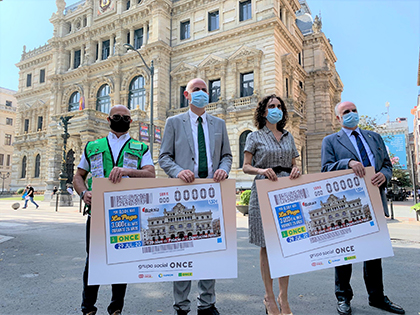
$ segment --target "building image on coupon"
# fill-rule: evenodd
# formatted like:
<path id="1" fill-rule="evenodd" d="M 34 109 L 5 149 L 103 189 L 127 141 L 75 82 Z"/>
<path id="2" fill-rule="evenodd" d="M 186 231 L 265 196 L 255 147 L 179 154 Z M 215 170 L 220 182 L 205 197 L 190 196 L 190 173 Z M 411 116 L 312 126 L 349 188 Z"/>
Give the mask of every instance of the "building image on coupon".
<path id="1" fill-rule="evenodd" d="M 310 218 L 309 227 L 310 236 L 317 235 L 338 229 L 362 223 L 372 220 L 372 215 L 368 205 L 362 205 L 361 199 L 357 198 L 352 200 L 347 200 L 346 196 L 340 198 L 331 193 L 326 202 L 320 201 L 321 208 L 309 211 Z"/>
<path id="2" fill-rule="evenodd" d="M 213 215 L 211 210 L 207 211 L 197 212 L 194 205 L 189 209 L 180 203 L 177 203 L 172 209 L 171 211 L 164 210 L 164 215 L 147 219 L 148 223 L 148 228 L 142 230 L 143 239 L 146 245 L 158 244 L 168 242 L 217 237 L 221 235 L 219 218 L 213 220 Z"/>

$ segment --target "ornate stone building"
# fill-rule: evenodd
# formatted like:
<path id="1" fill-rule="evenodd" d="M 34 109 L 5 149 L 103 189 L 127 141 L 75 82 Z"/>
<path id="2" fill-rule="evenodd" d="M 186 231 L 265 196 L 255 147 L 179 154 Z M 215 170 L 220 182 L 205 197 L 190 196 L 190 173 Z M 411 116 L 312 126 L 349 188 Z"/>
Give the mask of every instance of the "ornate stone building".
<path id="1" fill-rule="evenodd" d="M 353 200 L 348 200 L 344 195 L 342 199 L 332 194 L 331 194 L 326 202 L 320 202 L 321 208 L 309 211 L 310 221 L 308 228 L 310 236 L 321 234 L 329 231 L 332 229 L 341 228 L 365 222 L 371 220 L 372 216 L 368 205 L 362 205 L 360 197 Z"/>
<path id="2" fill-rule="evenodd" d="M 157 241 L 165 241 L 178 238 L 182 239 L 185 237 L 191 238 L 210 237 L 220 236 L 220 220 L 218 219 L 213 222 L 212 211 L 208 211 L 196 212 L 194 205 L 190 210 L 180 203 L 178 203 L 171 211 L 164 210 L 164 215 L 160 217 L 148 218 L 148 228 L 142 231 L 143 238 L 148 245 Z"/>
<path id="3" fill-rule="evenodd" d="M 12 164 L 13 146 L 16 122 L 16 118 L 17 102 L 15 97 L 16 91 L 0 87 L 0 151 L 0 187 L 1 191 L 9 191 L 11 178 Z"/>
<path id="4" fill-rule="evenodd" d="M 182 96 L 187 82 L 196 76 L 208 81 L 211 102 L 206 111 L 226 120 L 233 156 L 231 178 L 237 179 L 237 187 L 250 187 L 252 177 L 242 173 L 243 149 L 247 134 L 256 129 L 251 118 L 260 96 L 274 93 L 280 95 L 285 101 L 290 113 L 287 128 L 293 135 L 301 157 L 298 162 L 306 172 L 318 172 L 320 168 L 320 148 L 323 137 L 335 130 L 334 107 L 339 100 L 343 86 L 335 68 L 336 57 L 332 46 L 323 32 L 320 18 L 313 20 L 306 0 L 244 0 L 178 0 L 83 0 L 66 7 L 65 0 L 57 0 L 57 10 L 50 19 L 54 27 L 54 34 L 47 44 L 31 51 L 23 50 L 21 61 L 17 65 L 20 70 L 19 90 L 16 95 L 19 107 L 17 121 L 12 188 L 17 189 L 29 181 L 39 190 L 49 190 L 58 183 L 62 152 L 62 131 L 57 123 L 62 115 L 72 115 L 69 127 L 67 166 L 70 181 L 86 142 L 106 135 L 108 131 L 106 118 L 111 105 L 122 104 L 128 106 L 134 121 L 131 131 L 132 136 L 137 137 L 142 124 L 150 124 L 151 112 L 150 78 L 147 70 L 136 52 L 126 50 L 122 44 L 129 43 L 139 51 L 149 66 L 154 61 L 153 107 L 154 125 L 163 129 L 167 117 L 186 111 L 188 106 Z M 35 157 L 40 154 L 40 177 L 34 177 Z M 157 142 L 153 154 L 157 161 L 159 146 Z M 42 117 L 43 122 L 40 129 L 37 125 L 38 117 Z M 21 176 L 26 165 L 26 177 Z M 158 176 L 165 175 L 158 169 Z"/>

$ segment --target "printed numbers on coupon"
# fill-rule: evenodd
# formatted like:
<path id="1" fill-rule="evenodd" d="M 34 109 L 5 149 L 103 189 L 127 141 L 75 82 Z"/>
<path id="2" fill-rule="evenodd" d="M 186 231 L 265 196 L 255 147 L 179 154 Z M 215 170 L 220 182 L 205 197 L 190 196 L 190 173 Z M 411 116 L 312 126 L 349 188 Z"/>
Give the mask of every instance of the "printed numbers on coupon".
<path id="1" fill-rule="evenodd" d="M 160 197 L 159 199 L 159 203 L 162 203 L 160 204 L 165 203 L 169 203 L 170 199 L 169 201 L 169 197 Z"/>
<path id="2" fill-rule="evenodd" d="M 323 191 L 322 190 L 318 190 L 314 192 L 314 194 L 316 197 L 321 196 L 323 195 Z"/>
<path id="3" fill-rule="evenodd" d="M 208 201 L 209 205 L 217 205 L 218 203 L 219 202 L 215 199 L 211 199 L 209 200 Z"/>

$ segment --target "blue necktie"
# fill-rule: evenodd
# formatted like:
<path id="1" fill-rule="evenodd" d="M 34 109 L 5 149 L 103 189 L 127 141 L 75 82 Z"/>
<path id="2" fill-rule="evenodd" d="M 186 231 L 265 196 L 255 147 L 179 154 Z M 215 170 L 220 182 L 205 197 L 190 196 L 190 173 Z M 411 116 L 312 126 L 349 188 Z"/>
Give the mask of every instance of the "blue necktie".
<path id="1" fill-rule="evenodd" d="M 362 159 L 362 164 L 363 162 L 364 167 L 371 166 L 370 159 L 369 161 L 368 155 L 362 141 L 361 140 L 358 132 L 357 131 L 353 131 L 352 134 L 353 135 L 355 136 L 356 140 L 360 155 Z"/>

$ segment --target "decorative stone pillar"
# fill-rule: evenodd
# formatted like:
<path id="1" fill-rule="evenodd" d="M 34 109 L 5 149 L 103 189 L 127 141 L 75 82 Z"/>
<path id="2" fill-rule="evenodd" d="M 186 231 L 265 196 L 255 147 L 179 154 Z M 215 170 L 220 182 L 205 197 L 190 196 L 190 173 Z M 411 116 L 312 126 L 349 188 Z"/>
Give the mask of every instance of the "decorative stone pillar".
<path id="1" fill-rule="evenodd" d="M 130 45 L 134 46 L 134 28 L 131 28 L 130 31 L 130 43 L 128 44 L 132 44 Z"/>
<path id="2" fill-rule="evenodd" d="M 73 49 L 71 49 L 70 54 L 70 65 L 69 70 L 75 69 L 74 68 L 74 60 L 75 50 Z"/>
<path id="3" fill-rule="evenodd" d="M 83 45 L 81 46 L 80 59 L 80 65 L 84 65 L 84 61 L 85 57 L 84 59 L 85 50 L 85 46 Z"/>
<path id="4" fill-rule="evenodd" d="M 115 38 L 113 33 L 110 38 L 110 56 L 113 56 L 114 54 L 114 46 L 115 40 L 114 42 Z"/>
<path id="5" fill-rule="evenodd" d="M 98 57 L 96 61 L 97 62 L 101 60 L 102 60 L 102 48 L 103 44 L 102 40 L 99 40 L 98 43 Z"/>

